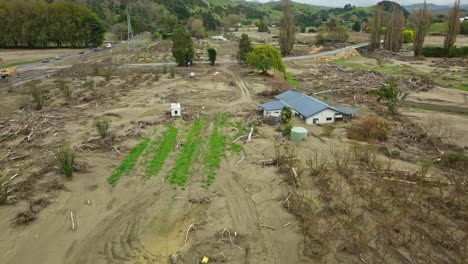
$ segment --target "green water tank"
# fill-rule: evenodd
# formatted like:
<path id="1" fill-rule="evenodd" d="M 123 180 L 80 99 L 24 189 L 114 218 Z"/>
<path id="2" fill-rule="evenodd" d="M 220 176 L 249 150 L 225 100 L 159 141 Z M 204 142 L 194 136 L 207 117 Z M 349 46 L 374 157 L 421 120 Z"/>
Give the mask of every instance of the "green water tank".
<path id="1" fill-rule="evenodd" d="M 291 130 L 290 136 L 290 140 L 294 142 L 298 142 L 299 141 L 307 138 L 307 136 L 308 132 L 306 128 L 300 127 L 293 127 Z"/>

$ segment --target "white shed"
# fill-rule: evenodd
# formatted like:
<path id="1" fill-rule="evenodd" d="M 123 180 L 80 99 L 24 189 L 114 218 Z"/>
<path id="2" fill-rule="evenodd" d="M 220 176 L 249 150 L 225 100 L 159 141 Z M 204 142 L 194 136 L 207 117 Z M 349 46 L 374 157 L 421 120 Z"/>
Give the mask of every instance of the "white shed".
<path id="1" fill-rule="evenodd" d="M 172 103 L 171 106 L 171 115 L 174 117 L 180 117 L 181 115 L 181 107 L 180 103 Z"/>

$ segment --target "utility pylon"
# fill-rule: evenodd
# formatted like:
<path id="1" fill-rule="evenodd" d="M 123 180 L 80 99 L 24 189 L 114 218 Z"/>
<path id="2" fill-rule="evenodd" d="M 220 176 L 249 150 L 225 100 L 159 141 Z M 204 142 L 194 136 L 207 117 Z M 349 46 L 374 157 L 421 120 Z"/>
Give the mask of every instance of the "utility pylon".
<path id="1" fill-rule="evenodd" d="M 127 15 L 128 33 L 128 37 L 127 42 L 128 52 L 132 52 L 135 51 L 135 45 L 133 33 L 131 23 L 131 19 L 129 11 L 127 9 Z"/>

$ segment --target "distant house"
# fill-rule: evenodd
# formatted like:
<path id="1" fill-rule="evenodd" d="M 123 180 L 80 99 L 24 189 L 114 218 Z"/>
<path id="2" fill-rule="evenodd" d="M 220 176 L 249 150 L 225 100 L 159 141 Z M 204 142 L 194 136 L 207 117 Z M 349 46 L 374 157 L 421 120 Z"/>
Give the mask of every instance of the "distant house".
<path id="1" fill-rule="evenodd" d="M 313 97 L 291 90 L 285 92 L 274 97 L 278 100 L 265 103 L 258 106 L 263 112 L 263 117 L 279 117 L 284 106 L 290 107 L 295 116 L 302 118 L 308 125 L 331 123 L 355 116 L 356 110 L 350 107 L 342 106 L 331 106 Z"/>

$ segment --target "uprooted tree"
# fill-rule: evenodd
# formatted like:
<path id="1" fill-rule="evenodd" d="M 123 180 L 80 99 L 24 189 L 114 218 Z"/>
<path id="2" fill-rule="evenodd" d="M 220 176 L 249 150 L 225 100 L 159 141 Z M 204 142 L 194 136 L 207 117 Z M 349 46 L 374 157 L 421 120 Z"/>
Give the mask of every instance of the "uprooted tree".
<path id="1" fill-rule="evenodd" d="M 460 29 L 460 0 L 456 0 L 453 6 L 449 12 L 448 14 L 448 18 L 447 31 L 444 41 L 444 47 L 447 48 L 453 48 L 455 44 L 458 33 L 459 35 Z"/>
<path id="2" fill-rule="evenodd" d="M 429 13 L 427 8 L 426 1 L 425 0 L 423 7 L 418 10 L 415 14 L 415 27 L 416 27 L 413 45 L 413 48 L 414 56 L 420 56 L 429 25 Z"/>
<path id="3" fill-rule="evenodd" d="M 256 46 L 251 52 L 247 54 L 246 63 L 251 66 L 262 72 L 262 74 L 266 74 L 270 69 L 273 69 L 283 73 L 285 72 L 285 65 L 284 65 L 280 54 L 277 49 L 272 46 L 268 44 L 264 44 L 266 45 Z"/>

